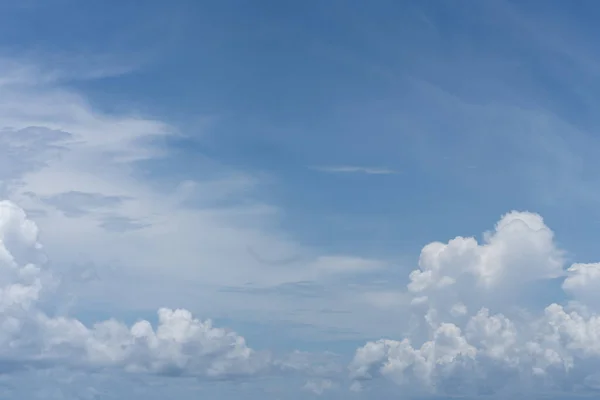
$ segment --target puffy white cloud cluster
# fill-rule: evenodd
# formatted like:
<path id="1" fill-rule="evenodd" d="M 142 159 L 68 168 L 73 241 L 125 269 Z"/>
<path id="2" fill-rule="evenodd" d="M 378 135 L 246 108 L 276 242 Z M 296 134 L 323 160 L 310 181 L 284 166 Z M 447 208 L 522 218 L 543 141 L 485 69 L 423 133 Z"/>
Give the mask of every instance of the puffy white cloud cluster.
<path id="1" fill-rule="evenodd" d="M 218 378 L 257 373 L 270 365 L 269 355 L 252 350 L 246 344 L 244 338 L 233 332 L 213 327 L 210 321 L 201 321 L 194 318 L 188 310 L 159 309 L 156 329 L 148 321 L 142 320 L 130 326 L 114 320 L 109 320 L 87 327 L 75 318 L 51 316 L 42 311 L 39 302 L 45 288 L 50 288 L 54 286 L 51 274 L 43 270 L 44 260 L 38 240 L 37 226 L 27 218 L 24 211 L 11 202 L 1 201 L 0 206 L 0 361 L 15 368 L 24 365 L 49 365 L 56 364 L 88 368 L 120 368 L 127 371 Z"/>
<path id="2" fill-rule="evenodd" d="M 564 253 L 556 246 L 553 233 L 539 215 L 526 212 L 512 212 L 503 216 L 493 231 L 485 234 L 481 244 L 474 238 L 457 237 L 446 243 L 435 242 L 423 247 L 419 261 L 419 269 L 411 272 L 408 290 L 411 296 L 412 318 L 414 322 L 402 340 L 384 339 L 368 343 L 357 350 L 350 367 L 352 377 L 358 382 L 379 376 L 384 376 L 401 385 L 424 392 L 476 394 L 513 390 L 524 391 L 552 390 L 573 391 L 597 388 L 600 368 L 600 294 L 600 264 L 575 264 L 566 269 Z M 527 306 L 542 286 L 547 293 L 556 287 L 556 280 L 562 280 L 562 290 L 556 289 L 559 300 L 540 310 Z"/>

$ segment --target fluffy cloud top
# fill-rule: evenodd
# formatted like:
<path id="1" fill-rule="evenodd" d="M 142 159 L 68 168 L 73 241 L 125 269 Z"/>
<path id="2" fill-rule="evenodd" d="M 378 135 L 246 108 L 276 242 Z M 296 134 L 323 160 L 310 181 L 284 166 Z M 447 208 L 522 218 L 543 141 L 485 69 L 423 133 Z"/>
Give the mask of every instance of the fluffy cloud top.
<path id="1" fill-rule="evenodd" d="M 34 365 L 59 363 L 75 367 L 96 368 L 120 368 L 126 371 L 173 375 L 184 375 L 209 378 L 256 374 L 271 365 L 269 355 L 254 351 L 247 346 L 243 337 L 223 329 L 213 327 L 210 321 L 201 321 L 195 318 L 185 309 L 174 310 L 163 308 L 158 311 L 158 324 L 155 329 L 146 319 L 129 326 L 114 320 L 109 320 L 87 327 L 75 318 L 47 316 L 38 306 L 44 289 L 54 287 L 52 275 L 43 269 L 43 258 L 36 225 L 27 218 L 24 211 L 11 202 L 1 201 L 0 209 L 0 358 L 16 367 L 23 364 Z"/>
<path id="2" fill-rule="evenodd" d="M 520 392 L 544 390 L 577 391 L 597 387 L 597 373 L 600 369 L 600 320 L 597 290 L 600 273 L 599 264 L 575 264 L 565 270 L 564 252 L 555 245 L 553 232 L 546 226 L 541 216 L 526 212 L 512 212 L 503 216 L 493 231 L 485 234 L 481 244 L 474 238 L 457 237 L 446 243 L 435 242 L 423 247 L 419 261 L 419 269 L 411 272 L 408 290 L 412 298 L 413 319 L 417 322 L 402 339 L 373 341 L 358 349 L 350 366 L 351 375 L 357 382 L 383 376 L 404 387 L 425 393 L 455 393 L 475 395 L 515 390 Z M 562 289 L 571 298 L 566 304 L 551 303 L 540 313 L 525 309 L 518 302 L 530 295 L 531 285 L 564 278 Z"/>

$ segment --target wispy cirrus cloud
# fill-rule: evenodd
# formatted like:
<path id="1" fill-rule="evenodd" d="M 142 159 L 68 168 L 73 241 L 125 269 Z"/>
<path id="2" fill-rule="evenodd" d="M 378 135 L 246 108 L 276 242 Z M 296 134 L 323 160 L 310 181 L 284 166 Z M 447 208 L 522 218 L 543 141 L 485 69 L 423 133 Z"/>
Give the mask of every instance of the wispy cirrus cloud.
<path id="1" fill-rule="evenodd" d="M 280 313 L 287 318 L 290 307 L 310 310 L 301 316 L 293 316 L 303 323 L 329 325 L 331 318 L 323 320 L 319 310 L 341 304 L 339 300 L 326 292 L 318 293 L 319 299 L 297 296 L 278 303 L 271 301 L 273 295 L 267 289 L 260 295 L 222 293 L 219 288 L 254 286 L 263 289 L 276 288 L 297 282 L 332 285 L 338 275 L 347 279 L 386 267 L 386 261 L 320 249 L 289 236 L 286 231 L 277 227 L 281 211 L 280 207 L 265 200 L 260 191 L 260 179 L 250 172 L 206 162 L 201 170 L 182 174 L 165 171 L 164 164 L 180 162 L 178 148 L 169 144 L 185 133 L 167 123 L 124 110 L 117 114 L 106 112 L 91 104 L 84 94 L 58 80 L 46 80 L 46 65 L 22 68 L 18 61 L 3 64 L 0 58 L 0 75 L 6 69 L 5 85 L 0 96 L 0 172 L 0 198 L 11 200 L 23 208 L 39 227 L 44 237 L 45 253 L 56 267 L 72 297 L 77 298 L 73 312 L 87 313 L 87 308 L 100 301 L 106 305 L 105 311 L 118 313 L 127 308 L 149 310 L 169 305 L 190 309 L 195 314 L 220 315 L 228 310 L 258 320 Z M 99 278 L 82 281 L 71 277 L 73 267 L 94 264 L 99 271 L 118 271 L 113 274 L 99 273 Z M 340 287 L 338 291 L 345 292 L 344 311 L 352 306 L 351 289 Z M 18 77 L 21 70 L 33 71 L 25 80 Z M 132 281 L 137 282 L 135 292 L 124 289 Z M 332 304 L 323 305 L 325 296 Z M 348 324 L 357 325 L 355 320 L 348 319 Z M 76 275 L 87 275 L 86 269 Z M 193 304 L 206 304 L 197 309 Z"/>

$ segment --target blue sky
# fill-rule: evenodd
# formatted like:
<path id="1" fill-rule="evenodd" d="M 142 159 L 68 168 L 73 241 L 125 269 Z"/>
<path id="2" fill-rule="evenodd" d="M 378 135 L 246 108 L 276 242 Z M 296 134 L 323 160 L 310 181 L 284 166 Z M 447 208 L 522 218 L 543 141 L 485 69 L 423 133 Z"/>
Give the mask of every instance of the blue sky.
<path id="1" fill-rule="evenodd" d="M 4 398 L 80 399 L 165 396 L 280 399 L 320 398 L 408 398 L 516 394 L 564 398 L 593 395 L 599 387 L 600 343 L 594 334 L 599 317 L 600 254 L 594 237 L 600 232 L 600 178 L 597 100 L 600 56 L 595 43 L 600 5 L 593 1 L 342 1 L 119 1 L 0 1 L 0 129 L 1 257 L 0 293 L 7 293 L 0 323 L 19 327 L 0 339 L 0 377 Z M 189 310 L 173 314 L 156 314 L 162 308 Z M 33 279 L 27 263 L 38 265 Z"/>

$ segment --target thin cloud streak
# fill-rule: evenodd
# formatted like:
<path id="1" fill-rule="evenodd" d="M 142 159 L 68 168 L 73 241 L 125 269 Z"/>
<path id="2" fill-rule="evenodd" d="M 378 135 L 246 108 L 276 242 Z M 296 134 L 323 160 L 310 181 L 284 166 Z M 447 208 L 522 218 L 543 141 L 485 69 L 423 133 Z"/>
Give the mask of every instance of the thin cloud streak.
<path id="1" fill-rule="evenodd" d="M 317 171 L 329 173 L 356 173 L 372 175 L 387 175 L 398 174 L 399 172 L 388 168 L 374 167 L 348 166 L 341 165 L 343 166 L 323 166 L 313 167 L 312 169 Z"/>

